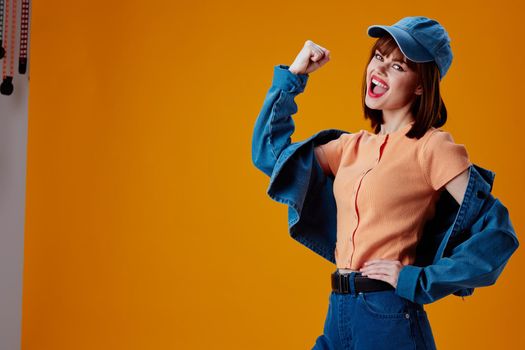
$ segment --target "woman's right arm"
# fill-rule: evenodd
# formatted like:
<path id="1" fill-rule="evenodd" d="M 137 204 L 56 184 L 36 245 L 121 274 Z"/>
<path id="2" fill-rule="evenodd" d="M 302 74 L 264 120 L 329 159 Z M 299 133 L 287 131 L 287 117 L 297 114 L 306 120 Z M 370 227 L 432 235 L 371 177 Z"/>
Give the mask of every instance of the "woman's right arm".
<path id="1" fill-rule="evenodd" d="M 274 74 L 271 88 L 267 94 L 261 110 L 255 124 L 252 139 L 252 163 L 270 177 L 276 162 L 283 150 L 291 144 L 291 136 L 295 130 L 295 126 L 291 116 L 296 113 L 298 109 L 294 100 L 295 96 L 304 91 L 310 73 L 321 67 L 330 59 L 328 50 L 307 40 L 291 66 L 281 65 L 274 66 Z"/>
<path id="2" fill-rule="evenodd" d="M 307 74 L 295 74 L 288 70 L 288 66 L 284 65 L 278 65 L 274 67 L 274 74 L 271 87 L 267 94 L 260 112 L 254 126 L 252 137 L 252 161 L 255 166 L 269 176 L 271 176 L 275 164 L 280 154 L 291 142 L 291 136 L 295 129 L 295 124 L 291 116 L 297 112 L 298 108 L 294 100 L 295 96 L 304 91 L 309 75 Z"/>

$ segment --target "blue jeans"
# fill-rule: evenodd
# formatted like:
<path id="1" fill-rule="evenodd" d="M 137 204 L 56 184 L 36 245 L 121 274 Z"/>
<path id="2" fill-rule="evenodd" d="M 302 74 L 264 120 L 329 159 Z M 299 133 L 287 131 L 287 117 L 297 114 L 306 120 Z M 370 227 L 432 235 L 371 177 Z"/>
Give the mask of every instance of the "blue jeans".
<path id="1" fill-rule="evenodd" d="M 328 311 L 324 326 L 323 334 L 317 338 L 313 350 L 373 350 L 436 349 L 436 347 L 428 318 L 423 306 L 395 294 L 394 289 L 390 290 L 356 293 L 352 283 L 350 283 L 351 293 L 343 294 L 330 292 Z M 351 277 L 356 276 L 353 271 Z"/>

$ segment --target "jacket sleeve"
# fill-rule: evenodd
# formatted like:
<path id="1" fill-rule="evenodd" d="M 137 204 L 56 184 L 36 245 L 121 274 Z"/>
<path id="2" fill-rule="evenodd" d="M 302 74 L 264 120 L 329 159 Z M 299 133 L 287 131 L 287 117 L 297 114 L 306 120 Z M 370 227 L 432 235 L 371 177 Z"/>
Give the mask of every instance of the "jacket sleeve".
<path id="1" fill-rule="evenodd" d="M 275 164 L 281 153 L 291 142 L 291 136 L 295 129 L 295 125 L 291 117 L 298 109 L 294 99 L 295 96 L 304 91 L 309 75 L 307 74 L 295 74 L 289 71 L 287 65 L 275 65 L 272 84 L 267 94 L 260 112 L 254 126 L 252 140 L 252 161 L 255 166 L 269 176 L 272 174 Z"/>
<path id="2" fill-rule="evenodd" d="M 441 258 L 434 263 L 427 266 L 406 265 L 400 271 L 396 288 L 396 294 L 417 303 L 422 304 L 430 303 L 462 289 L 493 285 L 511 256 L 518 247 L 519 243 L 509 217 L 507 208 L 497 199 L 490 195 L 491 201 L 487 202 L 486 208 L 472 226 L 465 233 L 461 243 L 455 246 L 448 255 Z"/>

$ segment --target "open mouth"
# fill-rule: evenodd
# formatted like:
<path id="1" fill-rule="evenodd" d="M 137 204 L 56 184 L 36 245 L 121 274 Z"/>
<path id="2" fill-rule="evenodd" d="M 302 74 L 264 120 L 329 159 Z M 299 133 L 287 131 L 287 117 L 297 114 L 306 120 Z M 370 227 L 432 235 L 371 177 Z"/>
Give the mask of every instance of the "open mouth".
<path id="1" fill-rule="evenodd" d="M 371 79 L 370 78 L 370 83 L 368 91 L 370 96 L 373 97 L 379 97 L 385 94 L 389 89 L 389 87 L 384 84 L 383 83 L 378 81 L 373 75 Z"/>

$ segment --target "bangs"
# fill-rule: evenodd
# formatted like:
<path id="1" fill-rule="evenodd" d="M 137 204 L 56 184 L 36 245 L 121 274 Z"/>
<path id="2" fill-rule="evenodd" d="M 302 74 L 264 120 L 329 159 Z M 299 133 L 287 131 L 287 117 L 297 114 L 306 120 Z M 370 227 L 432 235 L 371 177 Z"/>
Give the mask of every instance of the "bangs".
<path id="1" fill-rule="evenodd" d="M 393 57 L 393 59 L 403 62 L 412 70 L 416 70 L 417 64 L 409 59 L 403 55 L 396 42 L 390 34 L 386 33 L 377 40 L 371 52 L 375 52 L 376 49 L 381 52 L 385 56 L 389 56 L 393 52 L 397 50 L 396 54 Z"/>

